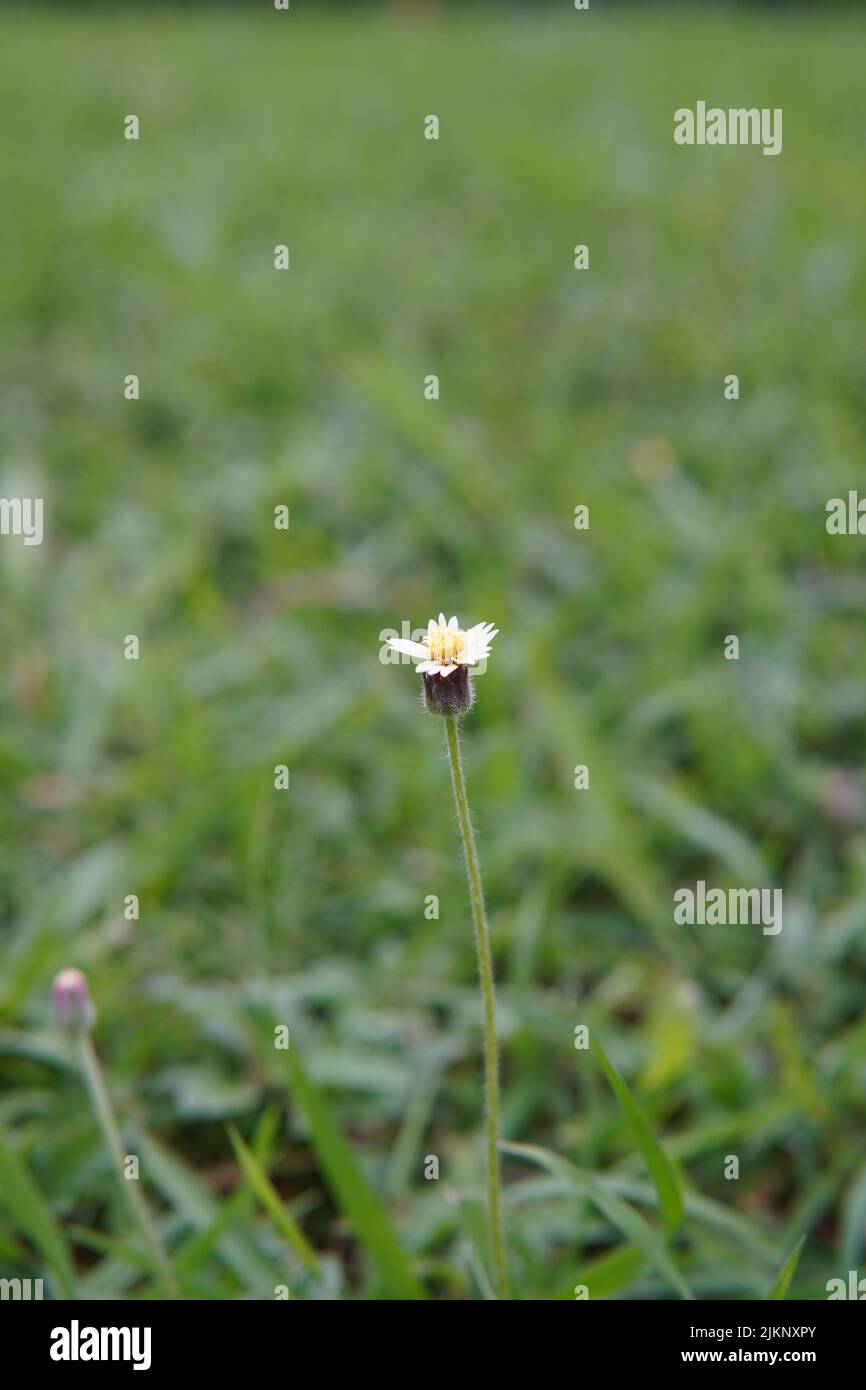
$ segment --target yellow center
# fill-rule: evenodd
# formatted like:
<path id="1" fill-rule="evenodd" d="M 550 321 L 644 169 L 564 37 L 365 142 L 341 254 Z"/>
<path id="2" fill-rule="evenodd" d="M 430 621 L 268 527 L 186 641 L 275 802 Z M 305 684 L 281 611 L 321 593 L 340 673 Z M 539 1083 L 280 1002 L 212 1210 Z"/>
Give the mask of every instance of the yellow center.
<path id="1" fill-rule="evenodd" d="M 463 632 L 451 630 L 438 624 L 432 633 L 428 635 L 427 642 L 429 650 L 429 659 L 443 665 L 454 664 L 455 660 L 464 652 L 465 638 Z"/>

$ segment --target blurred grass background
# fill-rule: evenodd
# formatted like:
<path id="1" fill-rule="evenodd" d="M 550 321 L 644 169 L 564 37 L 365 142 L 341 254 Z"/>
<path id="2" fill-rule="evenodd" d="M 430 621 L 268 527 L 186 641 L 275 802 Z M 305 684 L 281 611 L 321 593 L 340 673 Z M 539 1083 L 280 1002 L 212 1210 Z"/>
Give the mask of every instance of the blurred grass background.
<path id="1" fill-rule="evenodd" d="M 3 587 L 0 1126 L 65 1234 L 82 1297 L 142 1292 L 81 1084 L 49 1016 L 51 975 L 68 962 L 87 970 L 100 1017 L 94 1040 L 188 1297 L 317 1296 L 269 1218 L 254 1207 L 225 1131 L 237 1123 L 324 1260 L 333 1297 L 374 1296 L 383 1289 L 325 1181 L 269 1038 L 282 1021 L 434 1297 L 473 1298 L 480 1291 L 480 1026 L 472 936 L 439 728 L 418 713 L 416 677 L 377 661 L 381 631 L 445 610 L 502 628 L 464 736 L 499 976 L 507 1137 L 553 1147 L 652 1214 L 653 1192 L 615 1099 L 589 1055 L 573 1050 L 574 1025 L 593 1024 L 696 1193 L 676 1253 L 697 1297 L 762 1296 L 797 1236 L 808 1233 L 794 1292 L 811 1299 L 864 1260 L 866 810 L 863 541 L 825 535 L 825 503 L 863 480 L 866 31 L 861 17 L 639 7 L 606 14 L 554 10 L 403 17 L 382 12 L 7 10 L 0 63 L 2 495 L 45 496 L 46 543 L 0 545 Z M 619 1237 L 592 1207 L 509 1158 L 509 1229 L 523 1297 L 565 1297 L 589 1269 L 593 1296 L 673 1297 L 651 1266 L 609 1258 Z M 672 114 L 697 102 L 784 108 L 784 153 L 675 147 Z M 783 887 L 785 929 L 674 927 L 672 891 L 701 877 L 715 885 Z M 44 1273 L 30 1228 L 0 1194 L 0 1275 Z M 141 117 L 141 142 L 121 138 L 128 112 Z M 725 634 L 740 635 L 740 662 L 722 659 Z M 275 764 L 290 766 L 291 791 L 273 791 Z M 591 791 L 573 790 L 575 764 L 590 765 Z M 424 1155 L 440 1156 L 440 1182 L 423 1181 Z M 292 270 L 274 272 L 273 246 L 286 242 Z M 123 400 L 123 377 L 140 375 L 141 401 Z M 591 270 L 571 268 L 577 242 L 590 245 Z M 125 634 L 140 636 L 141 661 L 122 659 Z M 439 143 L 422 139 L 428 112 L 441 119 Z M 440 402 L 422 397 L 429 372 L 441 376 Z M 741 400 L 722 399 L 729 372 L 740 375 Z M 290 532 L 272 527 L 277 504 L 291 507 Z M 590 505 L 590 530 L 573 530 L 576 504 Z M 140 895 L 141 921 L 122 915 L 128 893 Z M 740 1180 L 723 1179 L 727 1154 L 740 1156 Z M 440 896 L 440 920 L 424 920 L 426 895 Z"/>

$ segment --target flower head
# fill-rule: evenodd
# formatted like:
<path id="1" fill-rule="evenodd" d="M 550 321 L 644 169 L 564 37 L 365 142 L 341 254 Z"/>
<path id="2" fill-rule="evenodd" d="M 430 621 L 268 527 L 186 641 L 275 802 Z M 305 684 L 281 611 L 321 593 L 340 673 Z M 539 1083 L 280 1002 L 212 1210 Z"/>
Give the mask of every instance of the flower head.
<path id="1" fill-rule="evenodd" d="M 390 647 L 417 660 L 416 672 L 423 674 L 450 676 L 460 665 L 471 666 L 485 659 L 489 654 L 490 646 L 498 631 L 492 624 L 481 623 L 466 631 L 460 630 L 456 615 L 446 622 L 444 613 L 440 613 L 438 620 L 430 619 L 425 637 L 421 643 L 399 638 L 388 638 Z"/>
<path id="2" fill-rule="evenodd" d="M 52 990 L 55 1015 L 59 1026 L 72 1033 L 88 1032 L 95 1021 L 95 1011 L 89 994 L 86 976 L 78 969 L 67 967 L 59 972 L 53 982 Z"/>
<path id="3" fill-rule="evenodd" d="M 420 643 L 401 638 L 388 638 L 391 649 L 411 656 L 416 662 L 416 671 L 424 677 L 424 696 L 427 710 L 444 715 L 453 715 L 465 712 L 472 706 L 473 694 L 469 668 L 486 659 L 493 639 L 499 631 L 490 623 L 480 623 L 466 631 L 461 630 L 455 615 L 447 622 L 444 613 L 440 613 L 438 620 L 430 619 L 424 640 Z"/>

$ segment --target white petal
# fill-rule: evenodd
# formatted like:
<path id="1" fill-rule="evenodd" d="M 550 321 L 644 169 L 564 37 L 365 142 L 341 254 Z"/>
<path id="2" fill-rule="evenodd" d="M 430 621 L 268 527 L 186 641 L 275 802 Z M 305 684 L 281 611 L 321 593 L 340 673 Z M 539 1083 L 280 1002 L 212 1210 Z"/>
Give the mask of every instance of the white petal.
<path id="1" fill-rule="evenodd" d="M 475 651 L 481 648 L 488 648 L 499 631 L 490 624 L 479 624 L 466 634 L 466 646 Z"/>
<path id="2" fill-rule="evenodd" d="M 444 677 L 449 675 L 458 668 L 453 664 L 448 664 L 450 665 L 440 667 L 440 674 Z"/>
<path id="3" fill-rule="evenodd" d="M 440 628 L 445 628 L 447 624 L 444 613 L 440 612 L 438 621 Z"/>
<path id="4" fill-rule="evenodd" d="M 398 638 L 388 638 L 388 645 L 395 650 L 409 655 L 413 657 L 423 659 L 428 656 L 428 651 L 427 647 L 411 640 Z"/>
<path id="5" fill-rule="evenodd" d="M 464 659 L 469 665 L 488 656 L 492 636 L 486 629 L 484 625 L 478 625 L 466 632 L 463 653 Z"/>
<path id="6" fill-rule="evenodd" d="M 456 616 L 452 616 L 449 621 L 448 625 L 449 631 L 458 631 L 459 627 L 458 620 Z"/>
<path id="7" fill-rule="evenodd" d="M 416 673 L 425 674 L 435 674 L 440 668 L 439 663 L 431 660 L 426 660 L 415 666 Z"/>

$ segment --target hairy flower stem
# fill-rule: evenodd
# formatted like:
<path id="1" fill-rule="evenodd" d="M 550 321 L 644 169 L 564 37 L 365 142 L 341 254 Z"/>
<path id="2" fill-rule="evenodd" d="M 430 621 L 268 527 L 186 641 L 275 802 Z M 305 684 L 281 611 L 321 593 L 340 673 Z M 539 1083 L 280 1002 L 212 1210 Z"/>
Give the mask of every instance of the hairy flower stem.
<path id="1" fill-rule="evenodd" d="M 124 1174 L 124 1155 L 121 1139 L 103 1078 L 98 1058 L 88 1034 L 82 1031 L 78 1040 L 80 1061 L 95 1116 L 110 1154 L 122 1195 L 134 1222 L 140 1230 L 156 1273 L 169 1299 L 179 1299 L 181 1295 L 165 1251 L 154 1226 L 146 1202 L 139 1189 L 137 1179 L 125 1179 Z"/>
<path id="2" fill-rule="evenodd" d="M 481 872 L 471 820 L 460 749 L 457 718 L 452 716 L 444 719 L 453 790 L 465 858 L 483 1004 L 484 1034 L 486 1137 L 486 1160 L 490 1230 L 497 1290 L 501 1299 L 509 1298 L 509 1279 L 502 1215 L 499 1153 L 499 1065 L 496 1032 L 494 978 L 489 928 L 485 908 Z"/>

